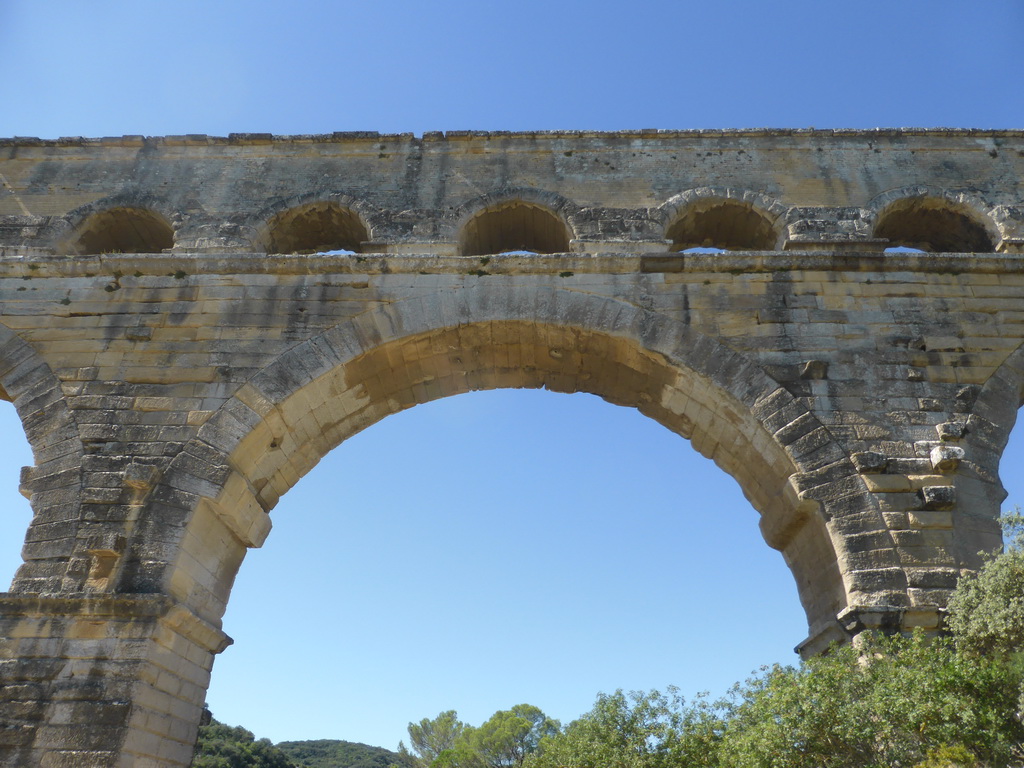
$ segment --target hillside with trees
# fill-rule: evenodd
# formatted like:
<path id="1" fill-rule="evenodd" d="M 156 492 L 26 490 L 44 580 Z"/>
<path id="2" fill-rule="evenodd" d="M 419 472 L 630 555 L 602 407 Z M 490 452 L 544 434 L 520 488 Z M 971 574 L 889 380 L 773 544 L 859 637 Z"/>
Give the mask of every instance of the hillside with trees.
<path id="1" fill-rule="evenodd" d="M 399 757 L 396 753 L 380 747 L 340 740 L 322 739 L 324 740 L 292 741 L 278 743 L 276 747 L 295 763 L 298 768 L 387 768 L 397 762 Z"/>
<path id="2" fill-rule="evenodd" d="M 192 768 L 298 768 L 285 754 L 273 746 L 268 739 L 256 739 L 253 733 L 241 727 L 229 726 L 212 719 L 209 724 L 200 727 Z"/>
<path id="3" fill-rule="evenodd" d="M 256 739 L 253 733 L 241 727 L 232 727 L 211 719 L 210 724 L 200 727 L 192 768 L 386 768 L 399 762 L 399 755 L 387 749 L 341 740 L 322 740 L 282 742 L 274 746 L 268 739 Z"/>

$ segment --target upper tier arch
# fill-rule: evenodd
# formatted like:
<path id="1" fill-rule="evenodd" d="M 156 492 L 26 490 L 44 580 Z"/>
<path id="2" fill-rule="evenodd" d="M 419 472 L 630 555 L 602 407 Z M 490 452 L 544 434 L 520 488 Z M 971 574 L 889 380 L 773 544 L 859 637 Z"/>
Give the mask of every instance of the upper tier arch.
<path id="1" fill-rule="evenodd" d="M 988 207 L 976 195 L 950 192 L 929 187 L 918 186 L 887 191 L 873 200 L 869 208 L 875 215 L 874 237 L 886 240 L 892 245 L 914 248 L 930 252 L 963 252 L 992 253 L 1001 237 L 996 224 L 988 214 Z"/>
<path id="2" fill-rule="evenodd" d="M 152 210 L 170 224 L 175 252 L 214 254 L 267 249 L 261 229 L 285 209 L 327 199 L 353 211 L 373 241 L 365 250 L 375 253 L 452 255 L 458 253 L 464 215 L 518 196 L 520 218 L 545 208 L 569 228 L 554 241 L 538 236 L 532 250 L 559 252 L 567 239 L 574 252 L 650 252 L 717 241 L 727 248 L 878 252 L 899 227 L 890 220 L 872 237 L 874 218 L 891 202 L 910 230 L 904 240 L 920 242 L 935 215 L 932 205 L 908 200 L 923 195 L 944 199 L 988 234 L 984 237 L 952 235 L 934 248 L 981 248 L 1006 253 L 1024 252 L 1024 134 L 1018 131 L 888 130 L 863 131 L 759 130 L 753 131 L 494 132 L 458 132 L 384 136 L 369 133 L 292 137 L 253 135 L 60 140 L 0 139 L 10 155 L 0 160 L 6 193 L 0 197 L 0 247 L 46 250 L 79 247 L 64 240 L 84 209 L 135 207 Z M 135 242 L 80 243 L 82 250 L 167 249 L 167 237 L 143 245 Z M 359 235 L 348 232 L 339 239 L 351 246 Z M 714 196 L 730 203 L 722 208 L 708 201 Z M 271 249 L 296 250 L 289 244 L 270 244 Z M 683 203 L 697 206 L 686 215 L 679 208 Z M 472 251 L 505 247 L 483 243 Z"/>
<path id="3" fill-rule="evenodd" d="M 458 241 L 458 254 L 468 256 L 492 255 L 510 251 L 527 251 L 544 254 L 567 253 L 575 236 L 569 216 L 576 206 L 557 194 L 533 189 L 504 190 L 477 198 L 463 205 L 457 217 Z"/>
<path id="4" fill-rule="evenodd" d="M 72 223 L 72 229 L 62 237 L 57 246 L 57 252 L 66 255 L 100 255 L 110 253 L 158 253 L 171 250 L 175 244 L 175 232 L 170 220 L 156 209 L 153 201 L 138 201 L 132 197 L 121 200 L 115 199 L 84 207 L 68 216 L 68 221 Z"/>
<path id="5" fill-rule="evenodd" d="M 671 250 L 686 250 L 690 248 L 720 248 L 726 250 L 774 250 L 781 247 L 783 238 L 782 221 L 788 209 L 780 202 L 762 194 L 730 188 L 720 187 L 688 190 L 671 198 L 660 207 L 660 214 L 665 226 L 665 239 L 670 242 Z"/>
<path id="6" fill-rule="evenodd" d="M 268 253 L 307 253 L 342 250 L 358 253 L 363 252 L 365 243 L 371 239 L 371 220 L 377 213 L 364 203 L 347 194 L 337 193 L 328 196 L 309 194 L 281 201 L 267 208 L 256 218 L 264 223 L 257 225 L 256 247 Z"/>

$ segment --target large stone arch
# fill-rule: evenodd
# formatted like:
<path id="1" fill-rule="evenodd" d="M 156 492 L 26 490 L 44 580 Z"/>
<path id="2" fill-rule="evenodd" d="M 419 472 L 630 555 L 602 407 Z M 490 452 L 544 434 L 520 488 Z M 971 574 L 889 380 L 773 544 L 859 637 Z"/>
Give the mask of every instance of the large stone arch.
<path id="1" fill-rule="evenodd" d="M 60 382 L 50 367 L 29 344 L 5 325 L 0 324 L 0 398 L 12 402 L 18 414 L 33 452 L 35 464 L 22 470 L 21 492 L 31 501 L 33 515 L 23 549 L 24 562 L 13 581 L 12 592 L 37 593 L 78 591 L 82 589 L 90 568 L 89 552 L 101 545 L 102 535 L 91 539 L 81 524 L 81 501 L 83 446 L 73 412 L 68 408 Z"/>
<path id="2" fill-rule="evenodd" d="M 979 563 L 978 550 L 998 544 L 999 459 L 1024 392 L 1024 357 L 1017 311 L 1024 284 L 1018 261 L 980 252 L 1024 250 L 1020 131 L 870 131 L 793 131 L 577 133 L 272 136 L 6 140 L 7 207 L 0 219 L 4 280 L 0 384 L 16 406 L 37 453 L 23 485 L 36 511 L 23 569 L 0 611 L 4 709 L 0 764 L 187 764 L 212 658 L 228 641 L 217 625 L 237 564 L 269 531 L 268 509 L 335 441 L 399 408 L 469 388 L 522 385 L 584 390 L 636 407 L 683 435 L 738 477 L 762 515 L 767 540 L 782 549 L 804 587 L 815 643 L 870 627 L 935 631 L 956 576 Z M 267 258 L 250 251 L 264 222 L 286 207 L 325 197 L 359 210 L 372 235 L 365 258 Z M 527 212 L 546 210 L 573 229 L 553 258 L 457 257 L 457 231 L 466 218 L 513 201 Z M 98 228 L 111 210 L 153 212 L 174 230 L 170 254 L 166 237 L 138 257 L 101 254 L 132 249 L 114 242 L 80 258 L 49 258 L 89 215 Z M 708 212 L 710 235 L 739 229 L 756 215 L 770 222 L 778 238 L 723 244 L 741 249 L 787 246 L 788 251 L 706 257 L 663 254 L 666 228 L 691 212 Z M 878 252 L 893 238 L 952 253 L 882 257 Z M 905 234 L 873 225 L 900 212 Z M 826 176 L 843 184 L 806 185 Z"/>
<path id="3" fill-rule="evenodd" d="M 904 608 L 907 583 L 881 515 L 848 457 L 810 412 L 748 359 L 681 324 L 622 302 L 554 288 L 492 288 L 482 279 L 475 287 L 391 305 L 364 314 L 293 348 L 243 386 L 201 429 L 168 470 L 135 529 L 118 592 L 167 592 L 209 623 L 218 623 L 246 547 L 260 545 L 270 529 L 268 512 L 282 495 L 340 441 L 391 413 L 431 399 L 469 390 L 504 387 L 544 387 L 561 391 L 586 391 L 637 409 L 685 437 L 737 479 L 762 518 L 761 528 L 769 544 L 781 550 L 793 570 L 813 634 L 825 631 L 842 611 Z"/>

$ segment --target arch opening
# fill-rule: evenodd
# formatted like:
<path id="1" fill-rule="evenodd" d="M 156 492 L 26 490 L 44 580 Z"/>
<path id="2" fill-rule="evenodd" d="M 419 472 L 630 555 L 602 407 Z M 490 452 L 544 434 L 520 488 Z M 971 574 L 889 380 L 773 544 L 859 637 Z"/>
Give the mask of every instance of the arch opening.
<path id="1" fill-rule="evenodd" d="M 753 250 L 774 250 L 778 240 L 778 232 L 770 219 L 751 204 L 745 202 L 710 198 L 699 201 L 685 208 L 666 230 L 666 238 L 672 242 L 671 251 L 690 251 L 694 249 Z"/>
<path id="2" fill-rule="evenodd" d="M 385 343 L 321 374 L 279 401 L 234 448 L 226 460 L 235 472 L 218 497 L 201 509 L 199 527 L 242 509 L 268 510 L 325 455 L 344 440 L 389 415 L 421 403 L 474 390 L 525 388 L 594 394 L 614 404 L 631 407 L 692 442 L 694 448 L 734 478 L 761 517 L 761 531 L 768 545 L 781 551 L 794 576 L 810 627 L 832 621 L 848 599 L 832 542 L 821 515 L 796 498 L 788 481 L 797 470 L 792 459 L 742 403 L 720 386 L 688 367 L 671 364 L 662 353 L 654 352 L 625 337 L 572 327 L 511 320 L 494 320 L 416 333 Z M 216 621 L 222 613 L 244 550 L 219 551 L 217 540 L 187 533 L 180 562 L 170 568 L 170 590 L 202 615 Z M 219 562 L 222 569 L 196 571 L 181 563 Z M 232 530 L 248 530 L 249 521 L 228 522 Z M 249 385 L 260 387 L 259 375 Z"/>
<path id="3" fill-rule="evenodd" d="M 923 249 L 899 245 L 895 246 L 891 246 L 884 249 L 884 253 L 927 253 Z"/>
<path id="4" fill-rule="evenodd" d="M 35 464 L 32 450 L 16 410 L 7 393 L 0 386 L 0 434 L 5 435 L 0 450 L 0 488 L 4 489 L 3 514 L 0 518 L 0 582 L 0 591 L 7 591 L 17 571 L 22 565 L 22 546 L 32 518 L 32 511 L 28 500 L 18 493 L 21 467 Z"/>
<path id="5" fill-rule="evenodd" d="M 365 242 L 369 240 L 369 231 L 361 217 L 351 208 L 329 201 L 319 201 L 288 209 L 276 215 L 267 223 L 263 237 L 263 245 L 268 253 L 303 253 L 344 252 L 361 253 Z"/>
<path id="6" fill-rule="evenodd" d="M 893 247 L 903 247 L 928 252 L 962 252 L 989 253 L 995 250 L 994 240 L 984 225 L 971 210 L 943 198 L 933 197 L 913 197 L 898 200 L 892 203 L 880 213 L 874 231 L 874 237 L 889 240 Z"/>
<path id="7" fill-rule="evenodd" d="M 1024 464 L 1024 419 L 1020 419 L 1019 408 L 1016 419 L 1009 432 L 1007 441 L 1000 459 L 999 472 L 1000 478 L 1007 495 L 1003 507 L 1003 511 L 1013 511 L 1019 508 L 1024 510 L 1024 472 L 1020 471 Z"/>
<path id="8" fill-rule="evenodd" d="M 237 641 L 216 663 L 208 701 L 215 714 L 277 739 L 338 737 L 356 740 L 385 729 L 392 737 L 374 742 L 393 749 L 406 722 L 439 710 L 494 702 L 489 712 L 524 698 L 566 721 L 588 708 L 598 688 L 662 686 L 679 679 L 691 690 L 721 691 L 760 664 L 792 660 L 793 633 L 800 632 L 801 615 L 791 577 L 776 553 L 764 546 L 753 525 L 756 517 L 734 483 L 666 429 L 630 409 L 614 407 L 593 396 L 500 389 L 444 398 L 386 418 L 337 447 L 281 500 L 274 512 L 275 527 L 264 549 L 247 555 L 224 624 Z M 317 621 L 318 633 L 294 633 L 292 625 L 266 620 L 266 615 L 318 615 L 327 597 L 330 614 Z M 325 663 L 324 635 L 332 637 L 331 658 L 360 659 L 356 670 Z M 283 730 L 292 708 L 301 713 L 302 735 Z M 758 603 L 757 620 L 741 605 L 731 606 L 739 594 Z M 380 691 L 380 667 L 403 684 Z M 266 703 L 290 700 L 288 714 Z M 719 664 L 695 664 L 693 658 L 716 658 Z M 311 589 L 280 588 L 293 584 L 314 585 Z M 274 675 L 251 673 L 272 666 Z"/>
<path id="9" fill-rule="evenodd" d="M 163 252 L 174 248 L 174 230 L 162 216 L 146 208 L 122 206 L 96 212 L 86 218 L 79 226 L 71 237 L 59 250 L 65 255 L 97 255 L 107 253 L 123 253 L 134 254 Z"/>
<path id="10" fill-rule="evenodd" d="M 459 251 L 461 255 L 470 256 L 492 255 L 509 252 L 529 252 L 541 254 L 565 253 L 569 251 L 571 235 L 568 226 L 560 217 L 550 210 L 537 204 L 517 200 L 504 202 L 487 208 L 473 216 L 464 226 L 460 234 Z"/>

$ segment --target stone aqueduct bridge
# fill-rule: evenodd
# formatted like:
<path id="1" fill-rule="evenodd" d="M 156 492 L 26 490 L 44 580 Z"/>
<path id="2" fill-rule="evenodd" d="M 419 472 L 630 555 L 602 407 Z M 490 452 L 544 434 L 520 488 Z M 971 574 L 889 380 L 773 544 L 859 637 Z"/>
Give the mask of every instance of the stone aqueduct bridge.
<path id="1" fill-rule="evenodd" d="M 759 514 L 766 543 L 782 552 L 796 580 L 809 623 L 805 654 L 869 627 L 935 629 L 956 577 L 999 543 L 1000 455 L 1017 412 L 1024 382 L 1024 131 L 808 131 L 575 133 L 181 137 L 0 141 L 0 394 L 17 408 L 36 458 L 21 484 L 34 509 L 21 568 L 0 603 L 0 766 L 184 766 L 188 763 L 213 659 L 230 641 L 220 628 L 225 602 L 246 549 L 263 544 L 275 502 L 335 445 L 389 414 L 425 401 L 475 389 L 530 387 L 589 392 L 638 410 L 682 436 L 736 479 Z M 927 252 L 885 252 L 896 244 Z"/>

